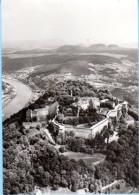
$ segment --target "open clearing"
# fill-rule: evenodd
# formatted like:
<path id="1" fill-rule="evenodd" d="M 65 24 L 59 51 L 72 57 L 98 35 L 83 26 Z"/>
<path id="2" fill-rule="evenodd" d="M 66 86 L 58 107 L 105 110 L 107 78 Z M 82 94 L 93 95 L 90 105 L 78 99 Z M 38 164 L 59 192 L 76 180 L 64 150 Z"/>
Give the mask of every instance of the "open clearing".
<path id="1" fill-rule="evenodd" d="M 93 155 L 84 153 L 69 151 L 63 153 L 64 155 L 69 157 L 69 159 L 73 159 L 77 160 L 81 159 L 85 161 L 84 162 L 91 164 L 97 165 L 95 164 L 97 164 L 105 159 L 105 155 L 100 153 L 94 153 Z"/>
<path id="2" fill-rule="evenodd" d="M 43 194 L 41 195 L 55 194 L 85 194 L 85 190 L 83 189 L 81 189 L 75 192 L 73 192 L 69 189 L 67 188 L 59 187 L 58 190 L 51 190 L 53 189 L 49 186 L 45 188 L 42 188 L 38 193 L 38 195 L 39 195 Z M 35 194 L 37 195 L 37 193 Z M 40 194 L 39 193 L 40 191 Z"/>

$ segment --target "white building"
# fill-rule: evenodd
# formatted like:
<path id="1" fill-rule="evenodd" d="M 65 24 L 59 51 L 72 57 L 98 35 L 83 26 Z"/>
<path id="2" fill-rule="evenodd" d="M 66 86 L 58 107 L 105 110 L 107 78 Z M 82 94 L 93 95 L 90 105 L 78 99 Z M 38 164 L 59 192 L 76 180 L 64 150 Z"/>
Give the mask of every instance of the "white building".
<path id="1" fill-rule="evenodd" d="M 82 97 L 84 98 L 79 98 L 78 102 L 76 103 L 71 104 L 76 107 L 80 107 L 85 110 L 87 109 L 90 104 L 91 103 L 94 109 L 98 109 L 100 106 L 100 102 L 98 98 L 86 97 Z"/>

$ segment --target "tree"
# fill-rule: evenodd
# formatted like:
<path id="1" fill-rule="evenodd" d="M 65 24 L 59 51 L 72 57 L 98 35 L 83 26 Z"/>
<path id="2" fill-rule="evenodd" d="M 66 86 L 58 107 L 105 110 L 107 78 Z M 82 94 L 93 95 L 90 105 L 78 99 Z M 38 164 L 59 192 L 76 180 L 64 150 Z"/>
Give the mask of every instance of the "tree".
<path id="1" fill-rule="evenodd" d="M 61 180 L 61 178 L 59 174 L 55 173 L 54 179 L 53 182 L 55 184 L 60 184 Z"/>
<path id="2" fill-rule="evenodd" d="M 44 168 L 41 166 L 38 167 L 38 172 L 40 175 L 41 176 L 45 175 L 44 174 Z"/>
<path id="3" fill-rule="evenodd" d="M 58 122 L 63 124 L 64 118 L 64 114 L 59 114 L 57 117 Z"/>
<path id="4" fill-rule="evenodd" d="M 102 129 L 104 139 L 107 139 L 107 146 L 109 142 L 109 139 L 110 135 L 114 132 L 110 131 L 112 130 L 110 129 L 106 126 L 104 126 L 103 131 Z"/>

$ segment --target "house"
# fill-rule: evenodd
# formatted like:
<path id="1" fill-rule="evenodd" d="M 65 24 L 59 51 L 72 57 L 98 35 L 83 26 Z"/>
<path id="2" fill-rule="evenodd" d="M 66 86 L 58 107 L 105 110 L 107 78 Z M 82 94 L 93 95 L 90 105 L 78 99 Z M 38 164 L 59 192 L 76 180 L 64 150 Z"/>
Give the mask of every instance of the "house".
<path id="1" fill-rule="evenodd" d="M 46 120 L 49 114 L 50 116 L 54 115 L 57 115 L 59 110 L 58 107 L 59 107 L 59 103 L 57 102 L 54 103 L 50 105 L 48 105 L 44 108 L 41 108 L 33 110 L 28 110 L 26 113 L 26 118 L 27 120 L 31 120 L 35 118 L 37 121 L 46 121 Z"/>

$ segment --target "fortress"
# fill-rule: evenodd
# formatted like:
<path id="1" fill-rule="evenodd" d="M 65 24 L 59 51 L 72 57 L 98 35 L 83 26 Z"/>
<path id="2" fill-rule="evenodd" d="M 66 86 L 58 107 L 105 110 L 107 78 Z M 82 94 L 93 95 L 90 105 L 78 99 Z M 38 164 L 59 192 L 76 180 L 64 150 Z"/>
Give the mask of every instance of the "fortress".
<path id="1" fill-rule="evenodd" d="M 114 118 L 118 121 L 122 115 L 122 109 L 125 109 L 126 112 L 128 112 L 128 104 L 125 100 L 123 103 L 118 103 L 120 104 L 116 105 L 114 109 L 109 111 L 106 116 L 106 118 L 99 122 L 94 125 L 93 124 L 90 128 L 80 127 L 76 127 L 68 125 L 63 125 L 54 120 L 52 120 L 53 124 L 57 125 L 59 128 L 59 135 L 63 135 L 65 132 L 69 132 L 73 131 L 75 135 L 75 137 L 85 138 L 86 139 L 91 138 L 95 138 L 96 134 L 101 132 L 106 125 L 108 128 L 108 124 L 111 123 Z"/>

